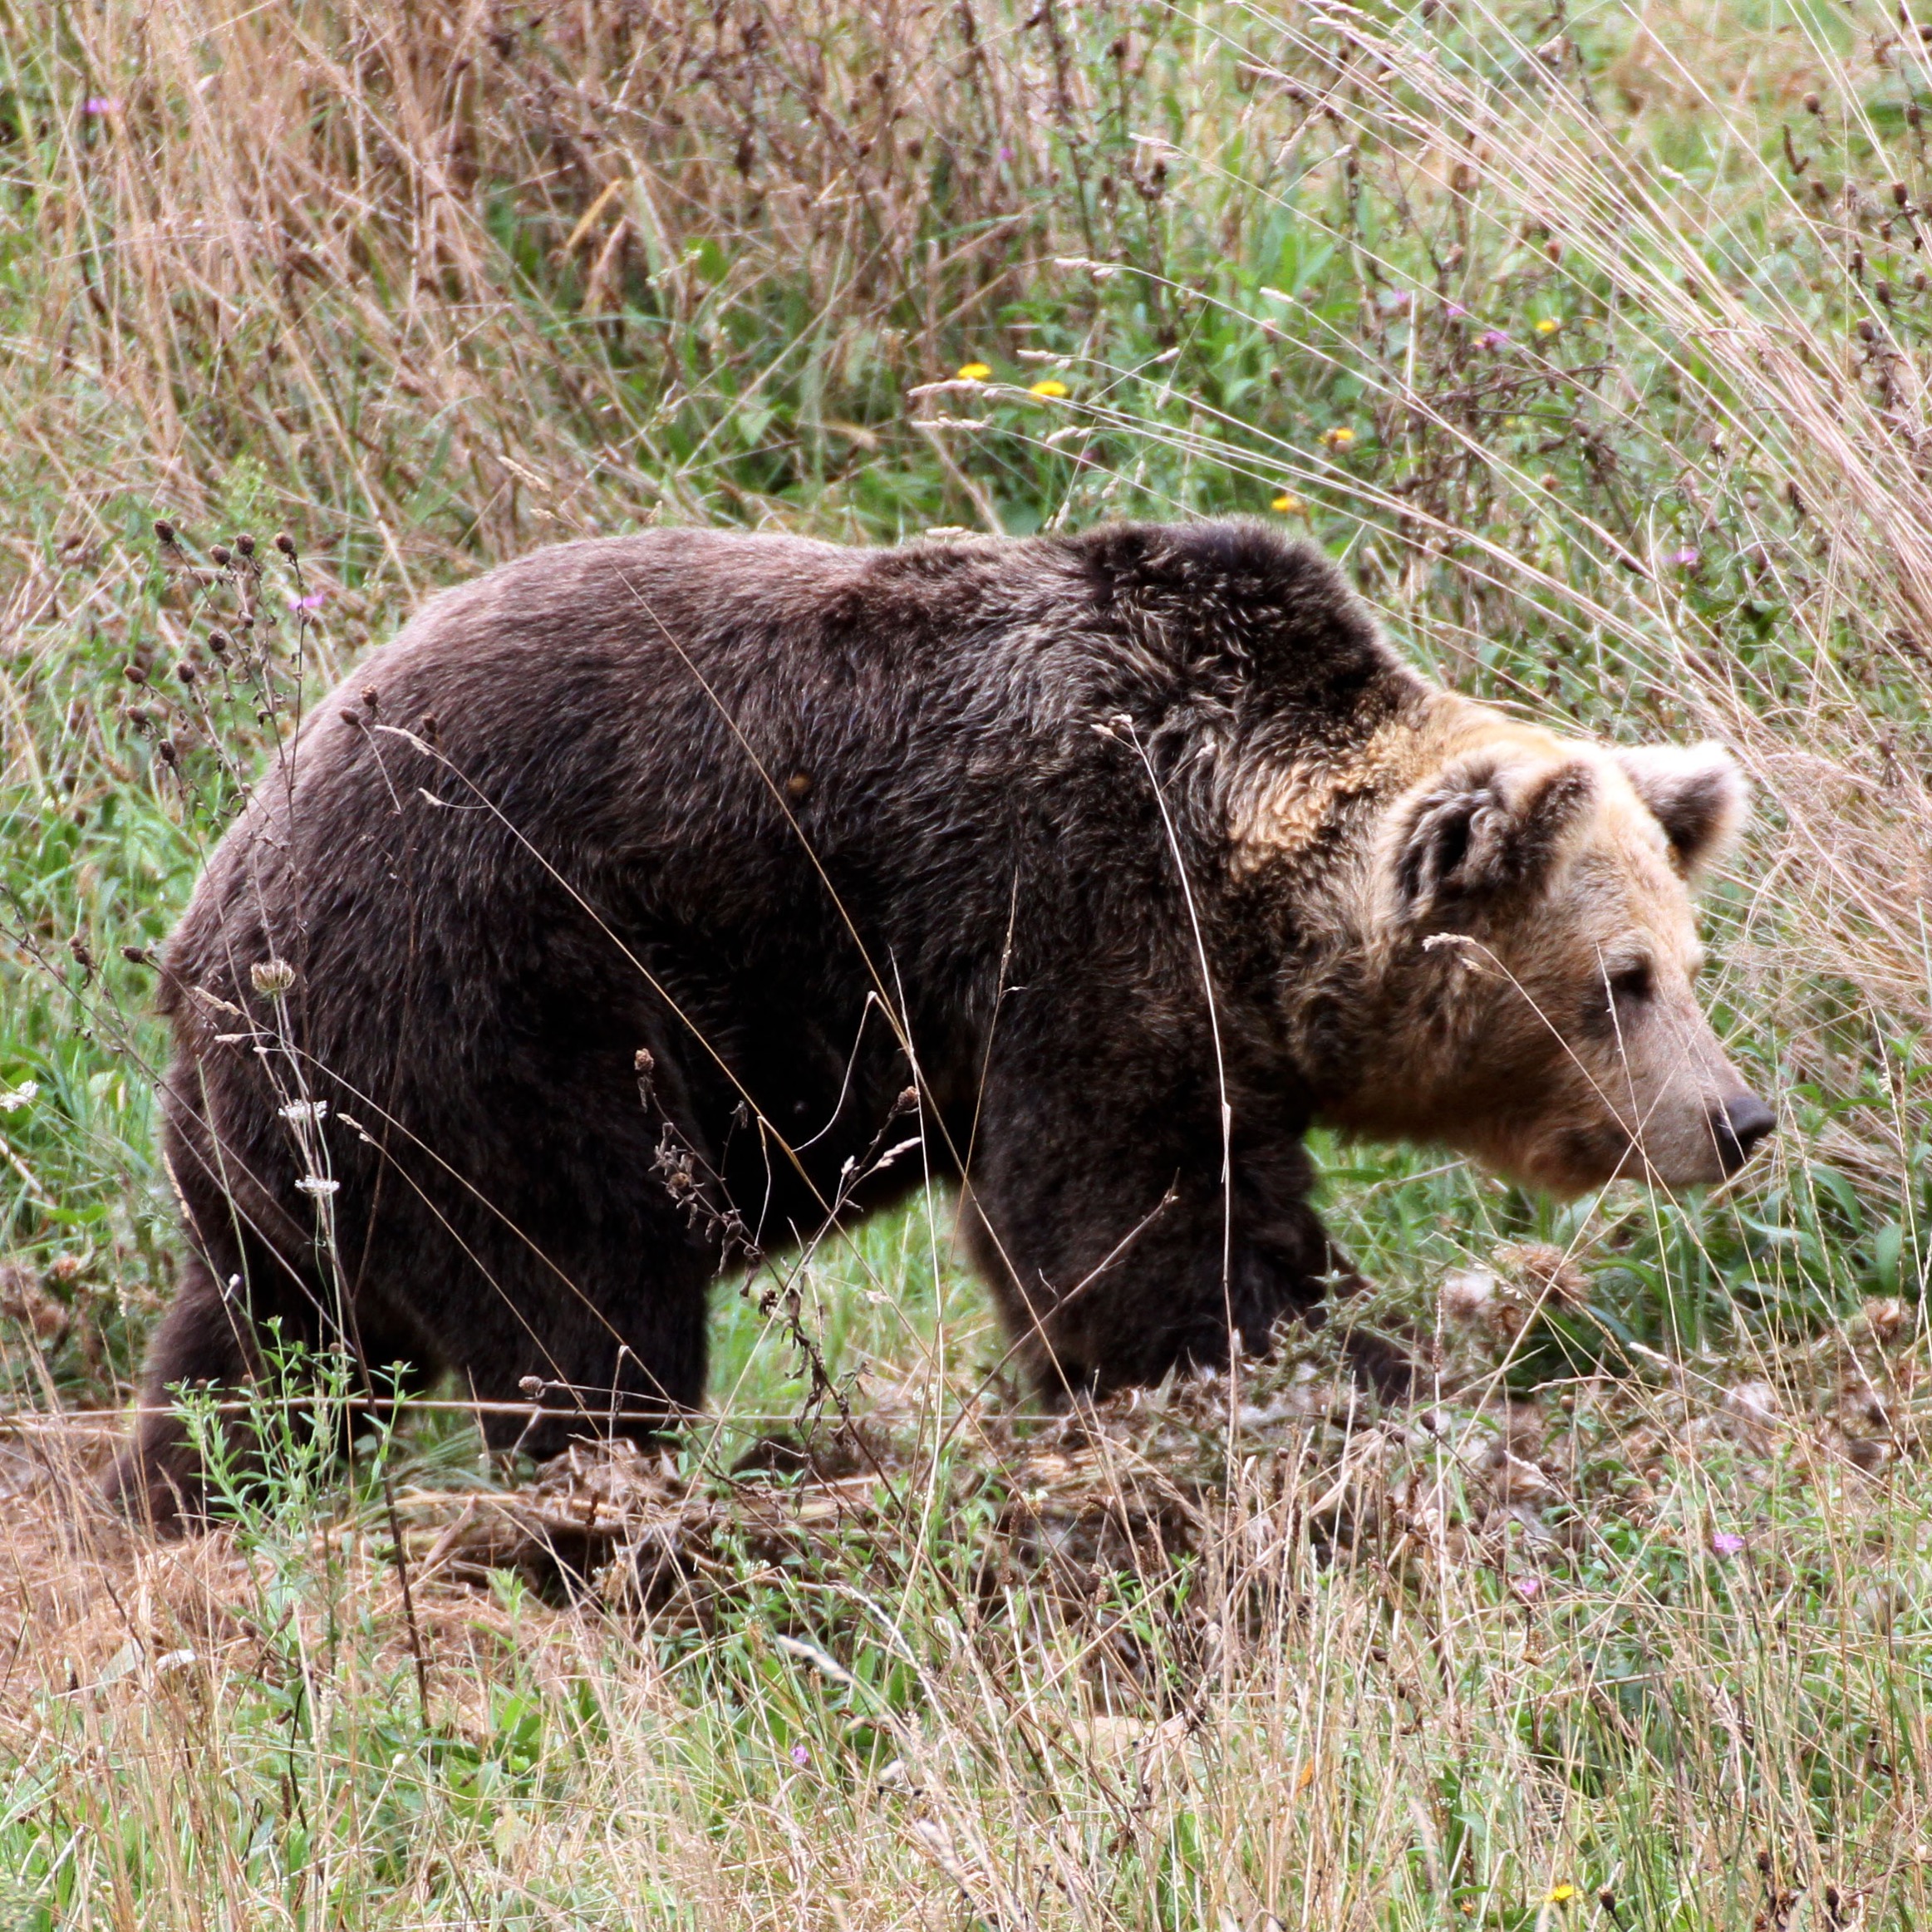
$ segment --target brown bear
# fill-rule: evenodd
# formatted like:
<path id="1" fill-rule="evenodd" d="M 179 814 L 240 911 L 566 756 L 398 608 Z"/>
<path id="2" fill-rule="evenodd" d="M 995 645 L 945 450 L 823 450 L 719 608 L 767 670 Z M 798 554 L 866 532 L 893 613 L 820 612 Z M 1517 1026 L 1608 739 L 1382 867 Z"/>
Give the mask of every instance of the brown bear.
<path id="1" fill-rule="evenodd" d="M 1735 832 L 1744 788 L 1721 750 L 1621 751 L 1566 740 L 1435 687 L 1399 660 L 1320 554 L 1236 520 L 858 550 L 784 537 L 670 529 L 553 548 L 439 597 L 317 710 L 218 849 L 165 956 L 163 1000 L 177 1044 L 164 1094 L 164 1156 L 184 1210 L 188 1264 L 145 1369 L 144 1420 L 111 1480 L 122 1504 L 163 1522 L 203 1507 L 203 1481 L 168 1394 L 179 1384 L 242 1388 L 261 1369 L 263 1331 L 458 1376 L 507 1412 L 537 1379 L 551 1415 L 492 1414 L 488 1435 L 543 1454 L 584 1431 L 654 1432 L 704 1396 L 707 1285 L 721 1270 L 944 1177 L 958 1184 L 973 1246 L 1020 1351 L 1048 1390 L 1136 1384 L 1261 1346 L 1348 1271 L 1310 1205 L 1309 1125 L 1446 1144 L 1541 1187 L 1575 1192 L 1628 1174 L 1677 1187 L 1728 1175 L 1773 1123 L 1728 1061 L 1692 995 L 1698 952 L 1687 886 Z"/>

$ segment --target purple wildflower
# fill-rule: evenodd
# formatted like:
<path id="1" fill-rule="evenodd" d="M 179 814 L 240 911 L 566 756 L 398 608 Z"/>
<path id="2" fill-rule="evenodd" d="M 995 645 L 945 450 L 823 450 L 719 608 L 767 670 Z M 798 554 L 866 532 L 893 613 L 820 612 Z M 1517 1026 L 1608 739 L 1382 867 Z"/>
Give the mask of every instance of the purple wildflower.
<path id="1" fill-rule="evenodd" d="M 1465 318 L 1468 312 L 1463 306 L 1456 302 L 1451 302 L 1446 304 L 1443 312 L 1447 319 L 1458 320 Z"/>
<path id="2" fill-rule="evenodd" d="M 121 106 L 120 97 L 96 95 L 86 97 L 82 105 L 82 111 L 88 116 L 105 116 L 118 113 Z"/>
<path id="3" fill-rule="evenodd" d="M 290 593 L 288 599 L 290 609 L 298 612 L 311 613 L 319 611 L 326 602 L 323 592 L 317 590 L 299 596 Z"/>
<path id="4" fill-rule="evenodd" d="M 1745 1548 L 1746 1538 L 1733 1532 L 1718 1532 L 1711 1537 L 1711 1547 L 1716 1555 L 1727 1558 L 1738 1555 Z"/>
<path id="5" fill-rule="evenodd" d="M 1521 1598 L 1526 1601 L 1532 1600 L 1541 1592 L 1542 1581 L 1539 1576 L 1529 1574 L 1519 1574 L 1511 1579 L 1512 1588 Z"/>
<path id="6" fill-rule="evenodd" d="M 1499 329 L 1490 328 L 1477 337 L 1475 346 L 1482 349 L 1495 351 L 1509 347 L 1511 339 L 1507 333 Z"/>
<path id="7" fill-rule="evenodd" d="M 1002 144 L 998 150 L 998 158 L 1001 163 L 1009 163 L 1013 160 L 1015 150 L 1010 145 Z"/>
<path id="8" fill-rule="evenodd" d="M 809 1762 L 809 1752 L 805 1743 L 799 1742 L 792 1746 L 789 1755 L 792 1763 L 797 1767 L 804 1768 Z"/>
<path id="9" fill-rule="evenodd" d="M 1694 568 L 1700 562 L 1700 553 L 1696 548 L 1686 546 L 1667 553 L 1665 561 L 1671 564 L 1688 568 Z"/>

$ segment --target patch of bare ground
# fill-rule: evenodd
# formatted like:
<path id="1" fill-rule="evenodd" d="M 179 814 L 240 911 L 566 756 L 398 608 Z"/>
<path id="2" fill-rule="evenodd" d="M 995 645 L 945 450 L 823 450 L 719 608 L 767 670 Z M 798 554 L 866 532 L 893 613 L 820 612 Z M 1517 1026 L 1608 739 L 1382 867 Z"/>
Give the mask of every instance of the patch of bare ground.
<path id="1" fill-rule="evenodd" d="M 283 1673 L 291 1653 L 323 1656 L 331 1649 L 323 1600 L 291 1600 L 278 1619 L 268 1563 L 229 1530 L 160 1540 L 103 1509 L 96 1495 L 117 1432 L 97 1420 L 71 1421 L 57 1414 L 13 1418 L 0 1462 L 0 1723 L 31 1738 L 47 1698 L 86 1705 L 164 1697 L 194 1700 L 221 1683 Z M 439 1705 L 460 1711 L 482 1700 L 508 1640 L 509 1621 L 487 1595 L 430 1570 L 405 1594 L 403 1576 L 365 1525 L 317 1525 L 307 1554 L 339 1569 L 342 1595 L 380 1639 L 369 1661 L 373 1668 L 414 1666 L 417 1654 L 436 1673 Z M 520 1615 L 519 1642 L 549 1614 L 532 1604 Z"/>

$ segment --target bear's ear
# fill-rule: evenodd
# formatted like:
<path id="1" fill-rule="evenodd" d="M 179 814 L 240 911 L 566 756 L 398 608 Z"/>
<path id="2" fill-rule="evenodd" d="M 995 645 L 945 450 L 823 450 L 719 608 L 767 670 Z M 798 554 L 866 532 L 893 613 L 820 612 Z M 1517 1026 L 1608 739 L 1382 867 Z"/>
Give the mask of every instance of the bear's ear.
<path id="1" fill-rule="evenodd" d="M 1734 843 L 1749 812 L 1748 785 L 1728 752 L 1718 744 L 1708 742 L 1689 747 L 1653 747 L 1618 750 L 1614 755 L 1637 794 L 1665 832 L 1677 871 L 1687 879 L 1719 860 Z"/>
<path id="2" fill-rule="evenodd" d="M 1396 888 L 1406 910 L 1418 915 L 1442 911 L 1448 905 L 1542 886 L 1597 797 L 1597 780 L 1589 764 L 1580 759 L 1542 764 L 1505 764 L 1480 754 L 1448 766 L 1410 809 L 1399 837 L 1395 861 Z"/>

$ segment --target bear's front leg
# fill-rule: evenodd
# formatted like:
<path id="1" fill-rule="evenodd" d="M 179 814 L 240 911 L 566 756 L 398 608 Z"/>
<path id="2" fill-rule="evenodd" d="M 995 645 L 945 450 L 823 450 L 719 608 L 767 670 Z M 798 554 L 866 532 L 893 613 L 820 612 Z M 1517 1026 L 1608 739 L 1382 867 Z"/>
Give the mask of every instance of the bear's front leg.
<path id="1" fill-rule="evenodd" d="M 1004 1134 L 993 1122 L 968 1182 L 969 1220 L 976 1260 L 991 1284 L 1020 1358 L 1047 1392 L 1094 1391 L 1157 1382 L 1173 1368 L 1224 1366 L 1234 1337 L 1247 1352 L 1263 1352 L 1284 1317 L 1315 1318 L 1330 1293 L 1360 1286 L 1308 1202 L 1312 1168 L 1297 1138 L 1231 1148 L 1231 1181 L 1223 1181 L 1222 1144 L 1212 1122 L 1177 1133 L 1177 1119 L 1137 1118 L 1123 1133 L 1103 1135 L 1090 1116 L 1081 1121 L 1076 1144 L 1044 1135 L 1038 1097 L 1023 1109 L 1026 1130 Z"/>

